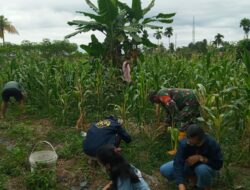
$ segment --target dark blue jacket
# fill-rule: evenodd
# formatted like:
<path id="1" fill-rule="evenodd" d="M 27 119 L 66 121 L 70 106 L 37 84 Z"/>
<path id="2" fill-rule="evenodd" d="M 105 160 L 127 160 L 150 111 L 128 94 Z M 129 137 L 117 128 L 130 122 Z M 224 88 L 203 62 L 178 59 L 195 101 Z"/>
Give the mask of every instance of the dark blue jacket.
<path id="1" fill-rule="evenodd" d="M 97 151 L 102 145 L 109 144 L 117 145 L 119 140 L 121 139 L 128 143 L 132 140 L 130 136 L 121 125 L 116 118 L 115 118 L 111 116 L 107 118 L 96 123 L 93 123 L 89 130 L 88 129 L 86 138 L 83 143 L 83 150 L 87 155 L 95 157 Z"/>
<path id="2" fill-rule="evenodd" d="M 197 147 L 198 146 L 192 146 L 188 144 L 187 143 L 187 138 L 183 139 L 179 144 L 179 146 L 176 154 L 174 160 L 174 167 L 176 178 L 176 183 L 179 184 L 184 183 L 185 179 L 184 172 L 185 160 L 189 157 L 196 154 L 201 155 L 207 158 L 209 160 L 206 164 L 212 168 L 212 169 L 217 170 L 221 169 L 221 168 L 223 164 L 223 159 L 220 147 L 218 143 L 211 137 L 207 135 L 206 134 L 204 142 L 201 146 Z M 198 162 L 189 168 L 193 169 L 202 162 Z"/>

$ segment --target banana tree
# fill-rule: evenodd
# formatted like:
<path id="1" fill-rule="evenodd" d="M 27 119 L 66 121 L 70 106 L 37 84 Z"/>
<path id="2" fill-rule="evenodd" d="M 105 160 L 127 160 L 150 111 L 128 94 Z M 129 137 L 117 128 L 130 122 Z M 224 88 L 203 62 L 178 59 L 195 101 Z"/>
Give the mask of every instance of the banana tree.
<path id="1" fill-rule="evenodd" d="M 163 28 L 160 26 L 150 24 L 156 22 L 164 23 L 168 24 L 173 22 L 173 19 L 171 19 L 176 13 L 169 14 L 165 14 L 161 13 L 156 16 L 148 18 L 144 18 L 145 14 L 149 12 L 154 5 L 155 0 L 152 0 L 146 8 L 142 9 L 140 0 L 132 0 L 132 5 L 130 8 L 128 5 L 117 0 L 98 0 L 98 6 L 94 5 L 90 0 L 86 0 L 86 2 L 89 6 L 95 13 L 89 13 L 80 11 L 78 12 L 90 18 L 90 21 L 74 20 L 67 23 L 70 25 L 77 26 L 76 30 L 77 31 L 73 33 L 66 36 L 67 39 L 83 32 L 98 31 L 102 33 L 105 37 L 104 42 L 100 43 L 93 33 L 91 37 L 91 42 L 87 45 L 80 45 L 89 55 L 100 58 L 104 61 L 108 60 L 112 60 L 113 64 L 117 65 L 121 64 L 122 54 L 123 51 L 136 59 L 138 56 L 138 45 L 142 44 L 149 47 L 157 47 L 148 38 L 145 28 L 150 28 L 155 30 Z"/>

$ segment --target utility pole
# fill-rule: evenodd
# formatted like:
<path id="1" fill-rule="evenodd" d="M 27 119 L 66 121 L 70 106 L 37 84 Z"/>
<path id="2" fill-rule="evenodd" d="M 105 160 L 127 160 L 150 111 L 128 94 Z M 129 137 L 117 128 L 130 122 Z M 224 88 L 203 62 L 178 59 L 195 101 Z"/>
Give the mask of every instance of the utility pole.
<path id="1" fill-rule="evenodd" d="M 193 23 L 192 36 L 192 43 L 195 44 L 195 17 L 193 15 Z"/>
<path id="2" fill-rule="evenodd" d="M 177 47 L 177 33 L 175 33 L 175 51 Z"/>

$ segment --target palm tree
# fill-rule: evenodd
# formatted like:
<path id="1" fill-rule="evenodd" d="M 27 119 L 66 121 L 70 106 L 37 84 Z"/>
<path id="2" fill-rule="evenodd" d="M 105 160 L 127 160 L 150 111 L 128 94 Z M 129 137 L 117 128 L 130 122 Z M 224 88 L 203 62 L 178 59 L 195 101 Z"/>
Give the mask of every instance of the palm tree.
<path id="1" fill-rule="evenodd" d="M 215 41 L 214 39 L 213 44 L 217 46 L 218 48 L 220 44 L 221 45 L 223 42 L 222 38 L 224 38 L 224 36 L 222 34 L 218 33 L 215 37 Z"/>
<path id="2" fill-rule="evenodd" d="M 243 27 L 243 29 L 245 33 L 247 40 L 248 38 L 248 34 L 250 30 L 250 19 L 244 18 L 243 18 L 240 23 L 240 27 Z"/>
<path id="3" fill-rule="evenodd" d="M 5 18 L 2 14 L 0 17 L 0 39 L 1 37 L 3 41 L 3 45 L 5 43 L 5 39 L 4 32 L 7 31 L 9 33 L 15 34 L 19 34 L 15 27 L 11 24 L 12 23 L 8 21 L 7 18 Z"/>
<path id="4" fill-rule="evenodd" d="M 158 41 L 158 47 L 159 45 L 159 41 L 162 37 L 162 31 L 159 30 L 159 28 L 156 32 L 155 34 L 154 32 L 154 36 Z"/>
<path id="5" fill-rule="evenodd" d="M 166 28 L 165 29 L 164 36 L 168 37 L 169 39 L 169 47 L 170 45 L 170 38 L 173 34 L 173 28 L 172 27 L 168 27 Z"/>

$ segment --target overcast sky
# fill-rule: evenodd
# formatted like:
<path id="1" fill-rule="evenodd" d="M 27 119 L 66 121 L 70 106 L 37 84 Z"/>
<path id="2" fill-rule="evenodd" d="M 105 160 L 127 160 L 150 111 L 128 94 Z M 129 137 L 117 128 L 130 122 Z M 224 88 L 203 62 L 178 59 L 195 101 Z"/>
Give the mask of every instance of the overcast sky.
<path id="1" fill-rule="evenodd" d="M 177 36 L 177 46 L 182 46 L 192 42 L 192 29 L 193 15 L 195 18 L 195 41 L 203 40 L 205 37 L 208 41 L 212 41 L 214 37 L 217 33 L 221 33 L 226 41 L 237 41 L 243 38 L 244 34 L 242 28 L 239 27 L 240 20 L 245 17 L 250 19 L 250 0 L 166 0 L 156 0 L 155 5 L 150 12 L 145 16 L 152 16 L 158 14 L 159 12 L 166 13 L 176 12 L 176 16 L 174 18 L 174 23 L 170 25 L 164 25 L 165 27 L 172 26 L 174 30 L 174 35 L 170 41 L 175 42 L 175 36 Z M 84 11 L 91 12 L 84 0 L 0 0 L 0 15 L 4 15 L 16 27 L 20 34 L 21 35 L 16 35 L 6 34 L 6 41 L 14 43 L 20 43 L 24 40 L 28 40 L 34 42 L 41 42 L 43 38 L 48 38 L 52 40 L 61 40 L 68 34 L 74 31 L 74 27 L 67 25 L 67 22 L 76 19 L 87 20 L 83 16 L 76 13 L 76 11 Z M 70 41 L 79 44 L 88 43 L 90 39 L 90 33 L 83 33 L 71 38 Z M 144 8 L 151 0 L 141 0 Z M 163 36 L 162 43 L 167 46 L 168 42 L 167 38 Z M 120 0 L 125 3 L 131 4 L 131 0 Z M 151 32 L 150 36 L 155 43 L 156 41 Z M 96 35 L 103 38 L 100 33 Z M 92 0 L 95 4 L 97 0 Z"/>

